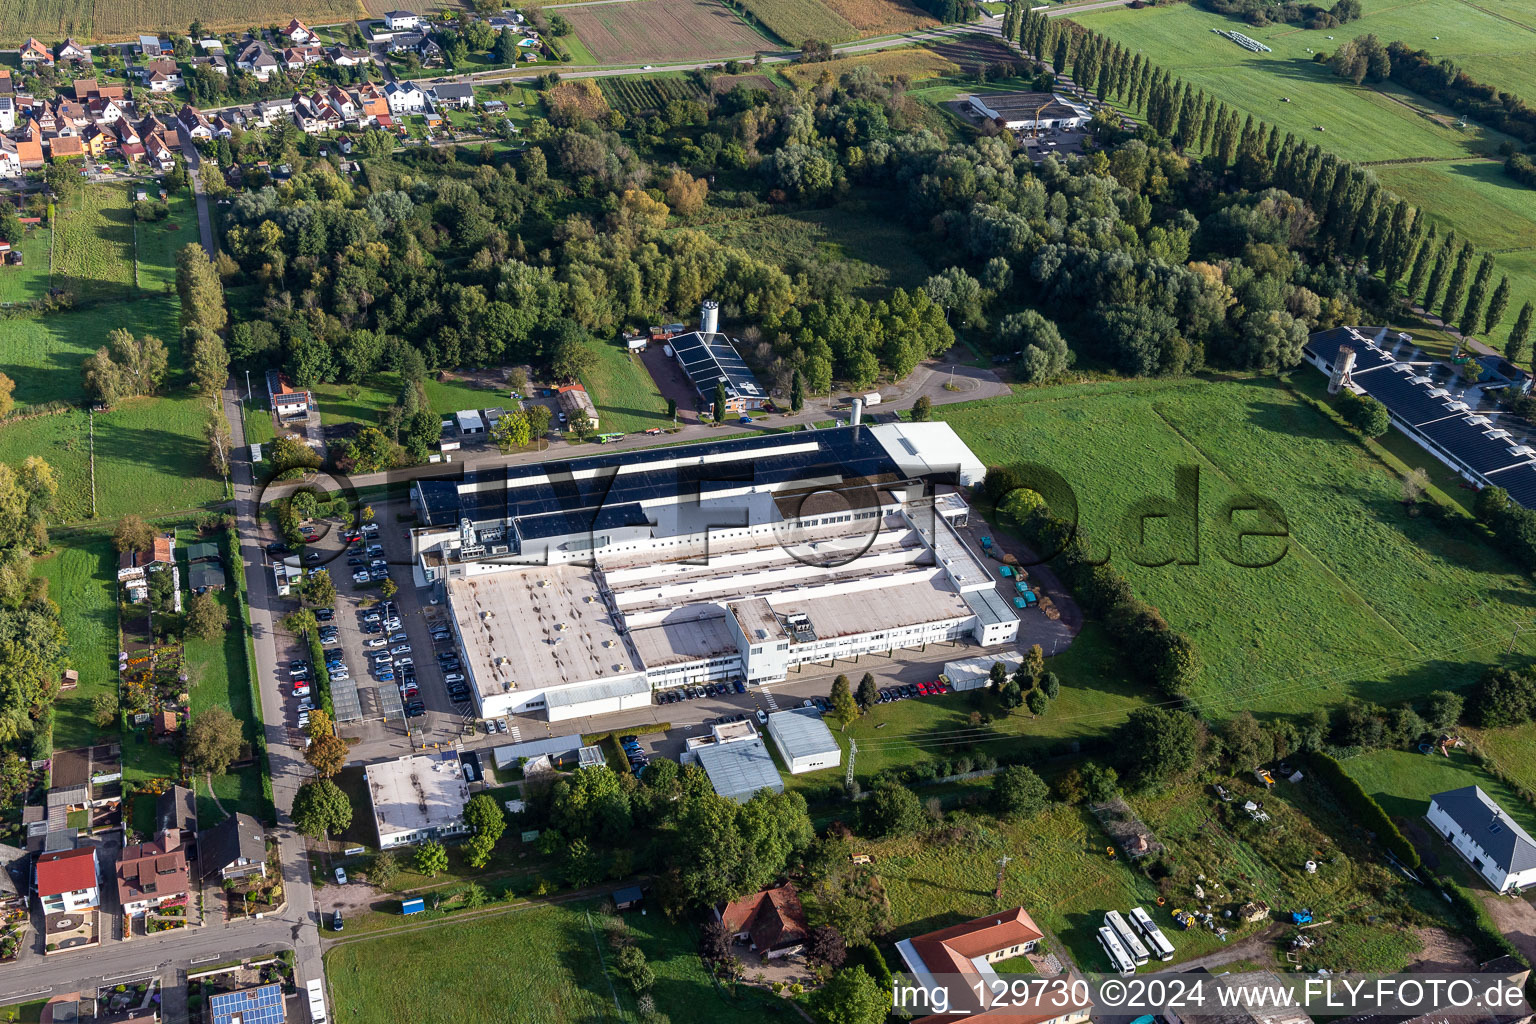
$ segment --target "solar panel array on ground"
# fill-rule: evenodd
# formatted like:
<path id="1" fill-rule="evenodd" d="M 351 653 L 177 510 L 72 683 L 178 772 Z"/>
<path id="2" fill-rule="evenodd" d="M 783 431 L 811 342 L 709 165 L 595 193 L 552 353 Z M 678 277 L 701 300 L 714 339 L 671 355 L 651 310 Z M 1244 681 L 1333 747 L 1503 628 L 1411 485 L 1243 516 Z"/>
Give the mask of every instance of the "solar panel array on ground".
<path id="1" fill-rule="evenodd" d="M 465 475 L 463 482 L 448 480 L 422 481 L 419 485 L 433 523 L 458 523 L 463 517 L 475 522 L 513 519 L 524 536 L 554 536 L 591 529 L 646 523 L 640 502 L 693 495 L 706 502 L 710 490 L 789 482 L 816 477 L 899 479 L 904 475 L 872 433 L 860 426 L 772 435 L 745 441 L 725 441 L 602 455 L 526 467 L 514 467 Z"/>

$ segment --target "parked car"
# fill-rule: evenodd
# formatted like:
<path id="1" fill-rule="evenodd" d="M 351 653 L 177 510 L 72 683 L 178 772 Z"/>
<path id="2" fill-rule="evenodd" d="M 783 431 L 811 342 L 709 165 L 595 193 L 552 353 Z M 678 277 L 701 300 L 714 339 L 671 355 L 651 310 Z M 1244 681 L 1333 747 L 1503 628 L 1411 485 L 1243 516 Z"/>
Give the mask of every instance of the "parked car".
<path id="1" fill-rule="evenodd" d="M 406 633 L 402 631 L 393 633 L 388 636 L 388 641 L 392 643 L 402 643 L 407 641 L 408 637 Z"/>
<path id="2" fill-rule="evenodd" d="M 370 648 L 376 648 L 384 646 L 389 642 L 381 637 L 376 637 L 366 641 L 366 645 Z"/>
<path id="3" fill-rule="evenodd" d="M 466 681 L 465 675 L 461 673 L 450 673 L 445 676 L 445 683 L 457 683 Z"/>
<path id="4" fill-rule="evenodd" d="M 425 714 L 426 711 L 424 703 L 417 701 L 413 701 L 405 706 L 405 713 L 407 717 L 419 717 Z"/>
<path id="5" fill-rule="evenodd" d="M 369 623 L 375 623 L 381 621 L 382 617 L 381 613 L 376 610 L 371 610 L 366 612 L 362 616 L 362 621 Z"/>
<path id="6" fill-rule="evenodd" d="M 503 734 L 508 732 L 508 725 L 504 719 L 498 719 L 496 722 L 498 732 Z"/>
<path id="7" fill-rule="evenodd" d="M 369 582 L 370 578 L 369 574 L 365 571 L 359 571 L 353 574 L 352 579 L 355 584 L 360 584 Z"/>
<path id="8" fill-rule="evenodd" d="M 333 911 L 332 927 L 334 931 L 339 932 L 343 931 L 343 921 L 342 914 L 340 910 Z"/>
<path id="9" fill-rule="evenodd" d="M 760 724 L 765 725 L 767 721 L 767 715 L 763 710 L 759 709 L 756 713 L 756 717 L 759 723 Z"/>
<path id="10" fill-rule="evenodd" d="M 334 609 L 330 608 L 320 608 L 313 611 L 314 616 L 317 622 L 327 622 L 333 619 L 334 615 Z"/>
<path id="11" fill-rule="evenodd" d="M 411 651 L 411 646 L 408 644 L 400 644 L 390 648 L 390 655 L 399 655 L 407 653 Z"/>
<path id="12" fill-rule="evenodd" d="M 335 868 L 335 877 L 338 884 L 343 885 L 347 884 L 347 876 L 343 867 L 339 866 Z"/>
<path id="13" fill-rule="evenodd" d="M 738 694 L 743 694 L 747 692 L 747 688 L 743 680 L 736 680 L 733 684 L 734 692 Z"/>
<path id="14" fill-rule="evenodd" d="M 365 564 L 365 560 L 360 557 L 354 556 L 348 558 L 347 563 L 350 566 L 361 566 Z"/>

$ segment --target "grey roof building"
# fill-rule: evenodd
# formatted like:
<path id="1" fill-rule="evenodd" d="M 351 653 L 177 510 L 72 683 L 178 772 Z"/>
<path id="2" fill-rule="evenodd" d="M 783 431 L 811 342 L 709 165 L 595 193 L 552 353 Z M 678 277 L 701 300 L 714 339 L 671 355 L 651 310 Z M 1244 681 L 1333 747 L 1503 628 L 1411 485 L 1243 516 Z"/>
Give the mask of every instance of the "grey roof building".
<path id="1" fill-rule="evenodd" d="M 739 803 L 745 803 L 759 790 L 767 789 L 774 793 L 783 793 L 784 786 L 770 753 L 760 738 L 708 745 L 697 748 L 696 753 L 716 792 Z"/>
<path id="2" fill-rule="evenodd" d="M 769 714 L 766 729 L 791 774 L 798 774 L 838 766 L 841 762 L 841 748 L 818 712 L 813 709 L 799 708 Z"/>
<path id="3" fill-rule="evenodd" d="M 1497 803 L 1475 784 L 1432 796 L 1426 817 L 1442 836 L 1499 892 L 1528 887 L 1536 883 L 1536 840 Z"/>
<path id="4" fill-rule="evenodd" d="M 266 872 L 266 847 L 263 827 L 250 815 L 239 813 L 224 819 L 212 827 L 198 834 L 198 860 L 204 878 L 220 877 L 226 879 L 239 878 Z"/>

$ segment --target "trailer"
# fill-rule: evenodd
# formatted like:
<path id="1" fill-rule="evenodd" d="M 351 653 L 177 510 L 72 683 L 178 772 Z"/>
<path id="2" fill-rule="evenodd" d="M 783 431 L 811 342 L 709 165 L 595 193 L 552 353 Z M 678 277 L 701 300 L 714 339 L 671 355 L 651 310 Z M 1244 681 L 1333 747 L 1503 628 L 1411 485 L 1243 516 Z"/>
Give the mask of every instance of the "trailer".
<path id="1" fill-rule="evenodd" d="M 308 1000 L 310 1017 L 313 1024 L 326 1024 L 327 1018 L 324 997 L 324 989 L 323 982 L 317 979 L 312 979 L 306 983 L 306 992 Z"/>
<path id="2" fill-rule="evenodd" d="M 1119 912 L 1112 910 L 1105 915 L 1105 923 L 1120 941 L 1124 949 L 1137 966 L 1143 966 L 1149 962 L 1150 954 L 1138 935 Z"/>
<path id="3" fill-rule="evenodd" d="M 1111 966 L 1116 973 L 1124 975 L 1131 975 L 1135 973 L 1136 966 L 1127 953 L 1111 928 L 1105 926 L 1098 929 L 1098 941 L 1110 960 Z"/>
<path id="4" fill-rule="evenodd" d="M 1130 911 L 1129 918 L 1131 923 L 1141 934 L 1152 955 L 1163 961 L 1170 961 L 1175 955 L 1174 947 L 1161 930 L 1142 907 L 1138 906 Z"/>
<path id="5" fill-rule="evenodd" d="M 409 915 L 425 911 L 424 898 L 420 897 L 402 899 L 401 908 L 402 915 Z"/>
<path id="6" fill-rule="evenodd" d="M 872 406 L 880 404 L 882 400 L 882 395 L 878 392 L 872 392 L 861 396 L 865 406 Z"/>

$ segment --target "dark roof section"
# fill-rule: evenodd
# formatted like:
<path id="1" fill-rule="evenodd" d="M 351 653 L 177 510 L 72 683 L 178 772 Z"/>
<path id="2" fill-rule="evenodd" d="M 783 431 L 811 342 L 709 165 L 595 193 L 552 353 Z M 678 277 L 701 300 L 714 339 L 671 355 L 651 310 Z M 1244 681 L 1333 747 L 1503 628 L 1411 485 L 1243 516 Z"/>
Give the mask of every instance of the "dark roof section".
<path id="1" fill-rule="evenodd" d="M 184 841 L 192 838 L 197 828 L 197 818 L 194 792 L 190 788 L 177 785 L 158 797 L 156 803 L 156 831 L 162 831 L 172 828 L 180 829 L 184 836 Z"/>
<path id="2" fill-rule="evenodd" d="M 266 857 L 264 831 L 259 823 L 247 814 L 237 813 L 198 835 L 199 860 L 204 878 L 214 875 L 243 858 L 258 864 Z"/>
<path id="3" fill-rule="evenodd" d="M 712 398 L 718 382 L 724 377 L 728 397 L 764 400 L 767 394 L 725 334 L 715 333 L 707 334 L 695 331 L 670 339 L 670 344 L 683 368 L 700 395 L 707 399 Z"/>
<path id="4" fill-rule="evenodd" d="M 547 463 L 478 471 L 454 478 L 418 481 L 428 526 L 452 526 L 466 518 L 475 523 L 512 521 L 519 537 L 530 539 L 647 524 L 641 501 L 691 495 L 707 502 L 710 491 L 749 485 L 782 484 L 817 478 L 882 482 L 906 478 L 870 430 L 857 426 L 599 455 Z M 810 444 L 815 451 L 800 450 Z"/>
<path id="5" fill-rule="evenodd" d="M 1476 413 L 1425 372 L 1427 367 L 1402 363 L 1371 340 L 1384 329 L 1339 327 L 1311 335 L 1304 349 L 1310 356 L 1322 359 L 1331 370 L 1340 347 L 1350 347 L 1356 354 L 1351 382 L 1387 408 L 1395 425 L 1448 461 L 1476 483 L 1505 488 L 1513 501 L 1526 508 L 1536 508 L 1536 451 L 1521 444 L 1486 415 Z"/>

